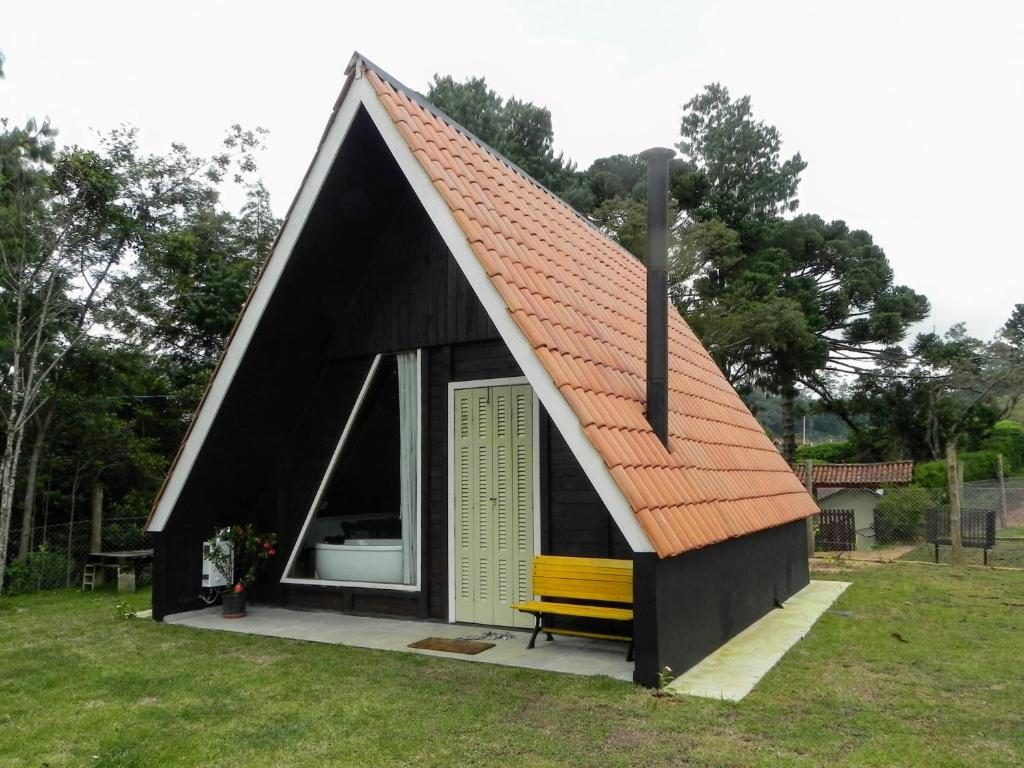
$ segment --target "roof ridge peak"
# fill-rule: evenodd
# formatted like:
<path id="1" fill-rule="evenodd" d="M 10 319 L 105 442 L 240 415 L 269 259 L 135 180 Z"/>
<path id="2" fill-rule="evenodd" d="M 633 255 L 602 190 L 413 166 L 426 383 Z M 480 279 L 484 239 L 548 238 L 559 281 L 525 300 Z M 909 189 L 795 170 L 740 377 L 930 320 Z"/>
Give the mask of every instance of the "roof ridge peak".
<path id="1" fill-rule="evenodd" d="M 418 105 L 475 143 L 524 179 L 544 192 L 585 224 L 631 257 L 636 258 L 598 228 L 592 221 L 498 150 L 483 140 L 435 105 L 421 93 L 406 85 L 363 55 L 355 50 L 345 70 L 345 74 L 349 75 L 357 71 L 360 67 L 371 70 L 387 84 L 403 93 Z"/>

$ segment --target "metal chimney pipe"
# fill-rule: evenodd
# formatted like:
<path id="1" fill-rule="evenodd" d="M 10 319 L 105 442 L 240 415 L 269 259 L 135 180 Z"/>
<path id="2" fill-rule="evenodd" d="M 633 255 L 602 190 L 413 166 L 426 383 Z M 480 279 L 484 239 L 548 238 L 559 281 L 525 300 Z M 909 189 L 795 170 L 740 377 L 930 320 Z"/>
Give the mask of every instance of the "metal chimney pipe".
<path id="1" fill-rule="evenodd" d="M 676 155 L 672 149 L 655 147 L 642 152 L 638 157 L 647 163 L 648 236 L 647 257 L 647 418 L 655 433 L 664 445 L 668 446 L 668 309 L 667 284 L 668 212 L 667 208 L 669 160 Z"/>

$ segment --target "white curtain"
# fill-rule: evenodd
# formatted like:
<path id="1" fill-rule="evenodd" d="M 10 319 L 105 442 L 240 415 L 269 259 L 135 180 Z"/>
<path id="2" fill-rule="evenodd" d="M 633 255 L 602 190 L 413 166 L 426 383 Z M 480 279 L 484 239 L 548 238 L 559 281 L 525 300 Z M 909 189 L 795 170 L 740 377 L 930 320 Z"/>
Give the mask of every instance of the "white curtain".
<path id="1" fill-rule="evenodd" d="M 403 550 L 403 584 L 413 584 L 416 580 L 416 532 L 418 467 L 419 387 L 418 355 L 416 351 L 397 354 L 397 363 L 399 392 L 400 434 L 401 514 Z"/>

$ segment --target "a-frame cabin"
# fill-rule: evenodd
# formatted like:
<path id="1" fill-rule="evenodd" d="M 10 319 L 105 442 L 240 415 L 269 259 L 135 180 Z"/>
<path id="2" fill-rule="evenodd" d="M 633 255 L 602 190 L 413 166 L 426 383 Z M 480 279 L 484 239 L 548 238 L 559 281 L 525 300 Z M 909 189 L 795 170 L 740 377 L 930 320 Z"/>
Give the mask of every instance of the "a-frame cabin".
<path id="1" fill-rule="evenodd" d="M 531 597 L 529 562 L 536 553 L 633 559 L 635 680 L 652 686 L 665 664 L 680 673 L 808 583 L 805 518 L 817 507 L 677 311 L 667 312 L 666 444 L 652 428 L 647 411 L 647 273 L 643 265 L 519 169 L 357 53 L 320 145 L 157 500 L 148 527 L 155 542 L 154 618 L 199 606 L 202 543 L 218 526 L 245 521 L 279 533 L 281 556 L 255 597 L 282 605 L 505 626 L 521 624 L 510 603 Z"/>

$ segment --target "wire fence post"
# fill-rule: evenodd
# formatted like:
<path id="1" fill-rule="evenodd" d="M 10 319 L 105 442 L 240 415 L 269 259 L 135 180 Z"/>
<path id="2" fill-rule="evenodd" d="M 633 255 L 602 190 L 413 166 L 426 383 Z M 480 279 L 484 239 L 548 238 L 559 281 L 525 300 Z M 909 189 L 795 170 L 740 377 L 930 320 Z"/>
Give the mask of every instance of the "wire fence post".
<path id="1" fill-rule="evenodd" d="M 961 495 L 960 476 L 955 443 L 951 441 L 947 446 L 947 477 L 949 493 L 949 515 L 951 554 L 951 564 L 956 565 L 963 565 L 963 555 L 961 533 Z"/>
<path id="2" fill-rule="evenodd" d="M 815 531 L 814 514 L 806 519 L 807 531 L 807 553 L 809 558 L 814 556 L 816 550 L 815 537 Z M 813 466 L 812 461 L 808 459 L 805 463 L 805 484 L 808 494 L 814 499 L 813 486 Z"/>
<path id="3" fill-rule="evenodd" d="M 999 527 L 1004 528 L 1008 527 L 1007 502 L 1004 471 L 1004 459 L 1001 453 L 997 455 L 997 479 L 999 487 L 1000 497 L 999 520 Z"/>
<path id="4" fill-rule="evenodd" d="M 66 554 L 66 572 L 65 587 L 70 587 L 72 580 L 72 570 L 74 563 L 72 544 L 74 537 L 74 521 L 73 519 L 68 522 L 68 528 Z"/>

